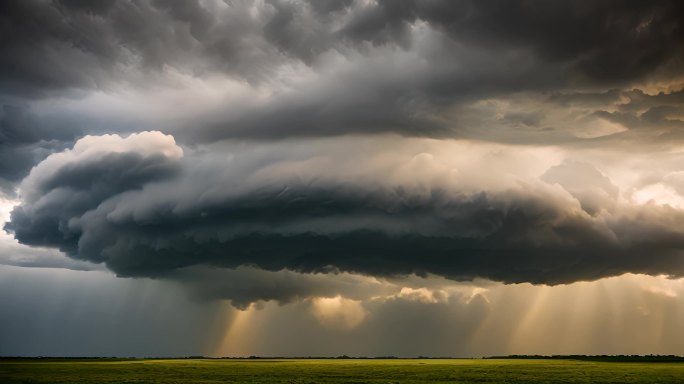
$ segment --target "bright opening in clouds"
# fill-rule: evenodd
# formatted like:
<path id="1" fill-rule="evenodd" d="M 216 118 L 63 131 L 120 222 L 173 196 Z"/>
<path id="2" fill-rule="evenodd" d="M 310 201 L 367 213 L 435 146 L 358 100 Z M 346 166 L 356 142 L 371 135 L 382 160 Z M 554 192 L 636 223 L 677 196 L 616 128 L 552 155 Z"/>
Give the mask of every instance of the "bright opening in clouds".
<path id="1" fill-rule="evenodd" d="M 684 335 L 679 329 L 684 309 L 684 5 L 676 1 L 408 1 L 124 1 L 4 1 L 0 6 L 0 209 L 4 229 L 0 239 L 0 355 L 255 355 L 474 356 L 486 354 L 684 353 Z M 93 314 L 87 324 L 78 314 Z"/>

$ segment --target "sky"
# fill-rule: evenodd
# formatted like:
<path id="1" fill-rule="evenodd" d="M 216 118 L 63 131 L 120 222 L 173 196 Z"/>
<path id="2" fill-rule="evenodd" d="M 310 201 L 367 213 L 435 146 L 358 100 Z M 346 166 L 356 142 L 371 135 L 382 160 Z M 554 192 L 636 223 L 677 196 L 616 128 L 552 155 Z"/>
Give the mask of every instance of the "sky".
<path id="1" fill-rule="evenodd" d="M 100 1 L 66 0 L 0 1 L 0 356 L 442 356 L 465 357 L 516 354 L 684 354 L 684 72 L 684 3 L 679 1 L 441 0 Z"/>

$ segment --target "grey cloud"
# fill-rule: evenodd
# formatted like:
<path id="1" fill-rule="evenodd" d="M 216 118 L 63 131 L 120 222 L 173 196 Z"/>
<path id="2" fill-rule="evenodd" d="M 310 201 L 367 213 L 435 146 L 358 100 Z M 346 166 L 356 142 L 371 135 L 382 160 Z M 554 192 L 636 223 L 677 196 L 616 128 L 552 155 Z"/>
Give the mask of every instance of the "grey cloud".
<path id="1" fill-rule="evenodd" d="M 566 107 L 571 106 L 589 107 L 600 108 L 621 103 L 621 99 L 625 92 L 619 89 L 612 89 L 601 92 L 583 92 L 553 93 L 548 99 L 548 101 L 559 104 Z M 643 95 L 642 91 L 636 91 L 638 94 Z"/>
<path id="2" fill-rule="evenodd" d="M 684 121 L 680 117 L 684 111 L 681 107 L 659 106 L 649 108 L 645 111 L 637 112 L 612 112 L 600 111 L 595 114 L 598 116 L 623 125 L 630 128 L 629 134 L 645 137 L 654 136 L 659 137 L 660 141 L 666 143 L 670 140 L 679 142 L 682 136 L 681 132 L 684 127 Z"/>
<path id="3" fill-rule="evenodd" d="M 665 148 L 678 145 L 682 138 L 682 131 L 684 126 L 682 102 L 684 101 L 684 91 L 660 92 L 656 94 L 647 94 L 637 88 L 629 91 L 611 91 L 600 94 L 592 94 L 582 95 L 572 94 L 559 97 L 565 101 L 574 100 L 570 102 L 575 105 L 587 103 L 578 100 L 584 98 L 599 100 L 598 97 L 605 101 L 591 107 L 585 107 L 585 113 L 590 113 L 594 116 L 623 126 L 627 129 L 607 139 L 611 142 L 639 143 L 643 146 L 652 145 Z"/>
<path id="4" fill-rule="evenodd" d="M 684 93 L 681 89 L 647 93 L 639 87 L 627 90 L 617 89 L 595 92 L 554 92 L 550 94 L 533 92 L 524 92 L 484 100 L 468 101 L 455 107 L 445 116 L 456 128 L 448 134 L 475 140 L 527 145 L 559 145 L 569 148 L 590 148 L 622 151 L 653 152 L 676 149 L 681 144 L 683 123 L 682 97 Z"/>
<path id="5" fill-rule="evenodd" d="M 239 138 L 265 140 L 293 137 L 324 137 L 345 134 L 371 134 L 395 132 L 408 136 L 425 136 L 440 137 L 456 135 L 446 124 L 430 114 L 437 111 L 425 98 L 420 90 L 408 91 L 408 83 L 414 82 L 401 73 L 379 73 L 379 67 L 362 76 L 357 72 L 349 76 L 342 75 L 335 80 L 318 83 L 314 87 L 294 94 L 285 94 L 266 105 L 257 104 L 228 115 L 219 113 L 214 116 L 199 117 L 202 123 L 196 130 L 190 131 L 182 127 L 173 133 L 186 141 L 203 143 L 229 138 Z M 371 81 L 371 86 L 364 85 L 364 81 Z"/>
<path id="6" fill-rule="evenodd" d="M 683 11 L 679 3 L 660 1 L 647 4 L 615 1 L 598 3 L 587 1 L 574 2 L 554 1 L 550 2 L 538 1 L 529 2 L 523 1 L 504 2 L 492 1 L 475 1 L 461 8 L 462 21 L 454 22 L 448 17 L 448 28 L 454 34 L 495 46 L 510 44 L 520 47 L 530 47 L 551 63 L 563 63 L 571 65 L 569 73 L 598 83 L 628 81 L 646 74 L 662 66 L 671 65 L 680 56 L 670 50 L 681 46 L 683 31 L 680 19 Z M 431 7 L 434 3 L 428 2 L 426 8 L 438 12 L 444 17 L 441 7 Z"/>
<path id="7" fill-rule="evenodd" d="M 576 92 L 554 93 L 547 100 L 565 106 L 593 107 L 598 109 L 610 106 L 615 106 L 624 111 L 642 111 L 652 107 L 667 106 L 680 106 L 684 100 L 684 93 L 680 90 L 669 92 L 665 92 L 661 91 L 656 94 L 649 94 L 638 88 L 628 90 L 612 89 L 600 92 Z"/>
<path id="8" fill-rule="evenodd" d="M 367 41 L 376 44 L 394 43 L 407 49 L 411 43 L 409 29 L 411 24 L 421 21 L 446 32 L 453 41 L 500 51 L 529 50 L 546 65 L 564 66 L 574 82 L 613 83 L 629 82 L 662 68 L 678 72 L 683 33 L 680 17 L 684 12 L 679 3 L 670 1 L 639 3 L 614 1 L 598 3 L 587 1 L 574 2 L 550 1 L 422 1 L 396 2 L 387 0 L 364 6 L 351 7 L 349 12 L 352 16 L 347 24 L 332 36 L 359 42 Z"/>
<path id="9" fill-rule="evenodd" d="M 255 34 L 248 13 L 250 4 L 235 4 L 228 13 L 217 10 L 219 3 L 212 4 L 215 9 L 205 9 L 197 2 L 130 2 L 104 2 L 94 5 L 78 1 L 55 1 L 32 0 L 4 2 L 2 7 L 3 27 L 0 87 L 4 93 L 28 97 L 41 97 L 75 89 L 111 89 L 116 83 L 135 84 L 142 78 L 155 79 L 155 72 L 167 65 L 198 74 L 211 70 L 221 70 L 254 80 L 258 78 L 257 72 L 247 72 L 264 70 L 267 62 L 277 62 L 277 53 L 261 42 L 262 38 Z M 219 22 L 213 15 L 218 15 L 222 18 Z"/>
<path id="10" fill-rule="evenodd" d="M 56 268 L 85 271 L 103 269 L 102 266 L 87 262 L 70 258 L 54 249 L 30 247 L 16 243 L 16 240 L 11 239 L 9 235 L 3 233 L 0 237 L 0 264 L 11 266 L 39 268 Z"/>
<path id="11" fill-rule="evenodd" d="M 82 134 L 79 128 L 72 126 L 70 120 L 53 116 L 43 117 L 37 116 L 29 108 L 8 104 L 1 104 L 0 115 L 0 194 L 12 196 L 17 182 L 26 176 L 30 168 L 53 152 L 60 151 L 72 145 L 76 136 L 81 136 Z"/>
<path id="12" fill-rule="evenodd" d="M 103 266 L 69 258 L 57 250 L 50 248 L 31 247 L 20 244 L 9 234 L 4 231 L 0 233 L 0 265 L 43 268 L 59 268 L 75 270 L 85 270 L 104 269 Z M 7 202 L 0 199 L 0 221 L 4 221 L 8 220 L 11 206 L 3 204 Z"/>
<path id="13" fill-rule="evenodd" d="M 171 139 L 159 133 L 140 133 L 123 140 L 118 136 L 88 137 L 82 138 L 72 150 L 52 155 L 35 167 L 22 183 L 22 198 L 32 203 L 28 210 L 18 209 L 13 216 L 13 229 L 21 234 L 21 227 L 43 228 L 34 233 L 36 237 L 31 240 L 26 239 L 22 241 L 35 245 L 56 247 L 65 252 L 75 248 L 79 239 L 68 233 L 68 216 L 78 216 L 96 207 L 104 200 L 127 190 L 135 190 L 150 182 L 168 177 L 174 173 L 177 166 L 174 159 L 182 152 Z M 138 141 L 138 148 L 126 148 L 126 141 Z M 154 148 L 146 148 L 146 144 L 155 144 Z M 57 215 L 55 209 L 63 212 Z"/>
<path id="14" fill-rule="evenodd" d="M 167 75 L 168 69 L 204 79 L 219 73 L 274 92 L 268 100 L 243 110 L 201 118 L 174 133 L 188 142 L 240 137 L 264 139 L 297 136 L 327 136 L 354 133 L 397 132 L 405 136 L 468 137 L 478 130 L 447 114 L 455 105 L 523 91 L 600 90 L 609 87 L 627 88 L 650 80 L 669 80 L 681 73 L 682 32 L 680 3 L 671 1 L 642 2 L 530 2 L 462 1 L 380 2 L 368 5 L 362 2 L 317 3 L 269 1 L 259 5 L 246 2 L 116 2 L 93 5 L 78 1 L 34 1 L 5 3 L 0 84 L 3 93 L 33 98 L 68 94 L 74 90 L 113 90 L 120 86 L 145 89 L 151 85 L 173 83 Z M 318 89 L 293 81 L 283 74 L 301 66 L 317 78 Z M 336 55 L 350 63 L 339 68 L 329 58 Z M 514 123 L 508 127 L 514 136 L 518 130 Z M 485 132 L 474 136 L 490 139 Z"/>
<path id="15" fill-rule="evenodd" d="M 598 82 L 611 82 L 632 79 L 650 72 L 679 56 L 670 50 L 681 46 L 682 29 L 679 17 L 682 13 L 681 7 L 675 2 L 630 3 L 614 1 L 598 3 L 586 1 L 574 2 L 554 1 L 550 2 L 538 1 L 438 1 L 399 2 L 381 1 L 363 10 L 344 31 L 353 38 L 381 43 L 385 40 L 402 42 L 409 24 L 417 20 L 423 20 L 447 31 L 455 40 L 496 49 L 506 48 L 531 49 L 550 65 L 567 64 L 571 69 L 569 73 Z"/>
<path id="16" fill-rule="evenodd" d="M 23 244 L 57 247 L 75 258 L 104 264 L 120 276 L 170 277 L 183 268 L 200 265 L 228 268 L 250 266 L 269 271 L 289 270 L 304 273 L 327 273 L 346 272 L 379 277 L 432 274 L 454 280 L 490 279 L 510 283 L 524 282 L 554 284 L 596 279 L 630 272 L 682 276 L 684 229 L 670 224 L 684 219 L 680 211 L 658 206 L 596 206 L 597 202 L 616 198 L 618 192 L 609 180 L 592 166 L 571 163 L 552 168 L 542 178 L 563 188 L 538 181 L 497 190 L 459 188 L 440 177 L 414 184 L 378 177 L 370 164 L 367 172 L 349 179 L 335 167 L 300 168 L 308 163 L 269 152 L 256 159 L 213 160 L 189 154 L 184 159 L 170 137 L 157 133 L 146 133 L 123 139 L 111 136 L 87 138 L 77 143 L 72 157 L 68 152 L 48 157 L 22 183 L 22 203 L 14 209 L 6 228 Z M 107 142 L 112 140 L 128 150 L 112 156 Z M 121 182 L 105 184 L 116 189 L 102 188 L 98 176 Z M 297 153 L 295 148 L 282 152 L 287 156 Z M 284 301 L 290 296 L 270 292 Z M 580 177 L 573 184 L 570 174 Z M 427 174 L 432 170 L 415 168 Z"/>
<path id="17" fill-rule="evenodd" d="M 328 14 L 332 12 L 338 12 L 353 4 L 353 0 L 321 0 L 319 1 L 309 1 L 309 5 L 315 10 L 321 14 L 324 15 Z"/>

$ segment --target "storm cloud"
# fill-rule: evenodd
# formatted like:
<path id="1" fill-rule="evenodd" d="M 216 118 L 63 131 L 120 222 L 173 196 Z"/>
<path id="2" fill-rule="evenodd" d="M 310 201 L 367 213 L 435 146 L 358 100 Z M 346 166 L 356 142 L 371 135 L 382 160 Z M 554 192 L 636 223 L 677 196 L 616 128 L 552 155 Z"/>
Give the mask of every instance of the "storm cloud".
<path id="1" fill-rule="evenodd" d="M 413 48 L 412 28 L 418 23 L 425 23 L 455 43 L 471 47 L 508 51 L 529 51 L 539 65 L 565 67 L 563 71 L 581 82 L 627 82 L 662 71 L 679 71 L 683 33 L 681 24 L 682 6 L 674 1 L 634 2 L 613 1 L 605 2 L 454 1 L 366 2 L 343 1 L 322 3 L 269 1 L 262 3 L 240 2 L 107 1 L 96 4 L 68 0 L 53 2 L 33 0 L 22 2 L 8 2 L 3 5 L 3 88 L 15 89 L 15 93 L 40 96 L 51 90 L 70 88 L 95 88 L 106 84 L 117 75 L 125 75 L 127 67 L 143 71 L 160 69 L 165 65 L 193 71 L 224 71 L 251 80 L 260 78 L 259 74 L 294 60 L 313 65 L 320 56 L 331 50 L 361 51 L 382 45 L 393 45 L 406 51 Z M 445 51 L 447 60 L 456 59 Z"/>
<path id="2" fill-rule="evenodd" d="M 122 277 L 170 279 L 188 285 L 198 296 L 230 300 L 241 309 L 258 300 L 295 301 L 334 295 L 365 301 L 389 279 L 442 278 L 452 281 L 492 280 L 505 283 L 563 284 L 631 273 L 684 276 L 684 186 L 681 167 L 684 120 L 684 6 L 678 1 L 277 1 L 118 1 L 32 0 L 2 2 L 0 12 L 0 188 L 13 212 L 3 228 L 15 239 L 0 247 L 14 254 L 3 258 L 5 264 L 32 266 L 59 264 L 51 257 L 61 252 L 71 258 L 63 267 L 85 269 L 99 263 Z"/>
<path id="3" fill-rule="evenodd" d="M 311 142 L 305 151 L 294 145 L 279 148 L 225 148 L 220 156 L 180 148 L 171 137 L 158 132 L 144 132 L 123 138 L 116 135 L 84 137 L 70 150 L 51 155 L 35 167 L 20 186 L 22 203 L 15 207 L 5 228 L 26 245 L 55 247 L 74 258 L 104 265 L 121 276 L 165 278 L 191 276 L 177 271 L 196 266 L 234 269 L 243 266 L 274 272 L 284 270 L 307 274 L 353 273 L 379 278 L 415 275 L 432 275 L 463 282 L 479 278 L 511 283 L 560 284 L 630 273 L 683 276 L 684 212 L 669 205 L 643 204 L 621 198 L 617 185 L 589 163 L 572 161 L 553 166 L 536 176 L 513 175 L 503 169 L 495 183 L 476 182 L 459 160 L 448 162 L 427 153 L 407 155 L 397 148 L 384 160 L 362 152 L 350 157 L 348 146 L 358 146 L 358 140 Z M 288 301 L 285 291 L 260 290 L 257 284 L 243 293 L 254 300 L 278 298 Z M 489 160 L 492 169 L 507 159 Z M 240 302 L 239 290 L 227 296 Z M 303 282 L 313 293 L 317 284 Z M 296 296 L 308 296 L 300 287 Z M 236 277 L 231 282 L 244 288 Z"/>
<path id="4" fill-rule="evenodd" d="M 246 83 L 270 96 L 243 100 L 239 108 L 219 108 L 206 115 L 194 116 L 192 127 L 167 128 L 187 143 L 239 137 L 257 139 L 342 135 L 352 133 L 396 132 L 408 136 L 495 138 L 479 131 L 484 121 L 473 122 L 456 118 L 449 111 L 479 100 L 504 97 L 522 92 L 599 91 L 608 87 L 628 91 L 646 83 L 681 80 L 684 33 L 681 22 L 684 11 L 677 1 L 630 2 L 456 1 L 303 2 L 135 1 L 112 2 L 32 1 L 4 3 L 0 63 L 0 89 L 8 102 L 59 97 L 80 98 L 91 92 L 120 92 L 122 88 L 143 91 L 161 87 L 180 88 L 179 76 L 188 76 L 212 83 L 219 76 Z"/>

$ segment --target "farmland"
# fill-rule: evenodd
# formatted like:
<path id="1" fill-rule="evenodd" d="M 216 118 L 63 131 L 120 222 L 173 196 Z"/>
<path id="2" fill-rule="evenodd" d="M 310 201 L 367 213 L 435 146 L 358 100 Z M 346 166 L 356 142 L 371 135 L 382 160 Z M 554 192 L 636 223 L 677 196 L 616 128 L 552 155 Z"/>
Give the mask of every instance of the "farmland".
<path id="1" fill-rule="evenodd" d="M 0 359 L 0 382 L 7 384 L 14 383 L 231 383 L 239 382 L 266 383 L 418 383 L 426 382 L 443 383 L 680 383 L 684 380 L 684 363 L 607 362 L 570 360 L 460 359 L 186 359 L 136 359 L 132 360 L 110 359 L 63 360 L 53 359 Z"/>

